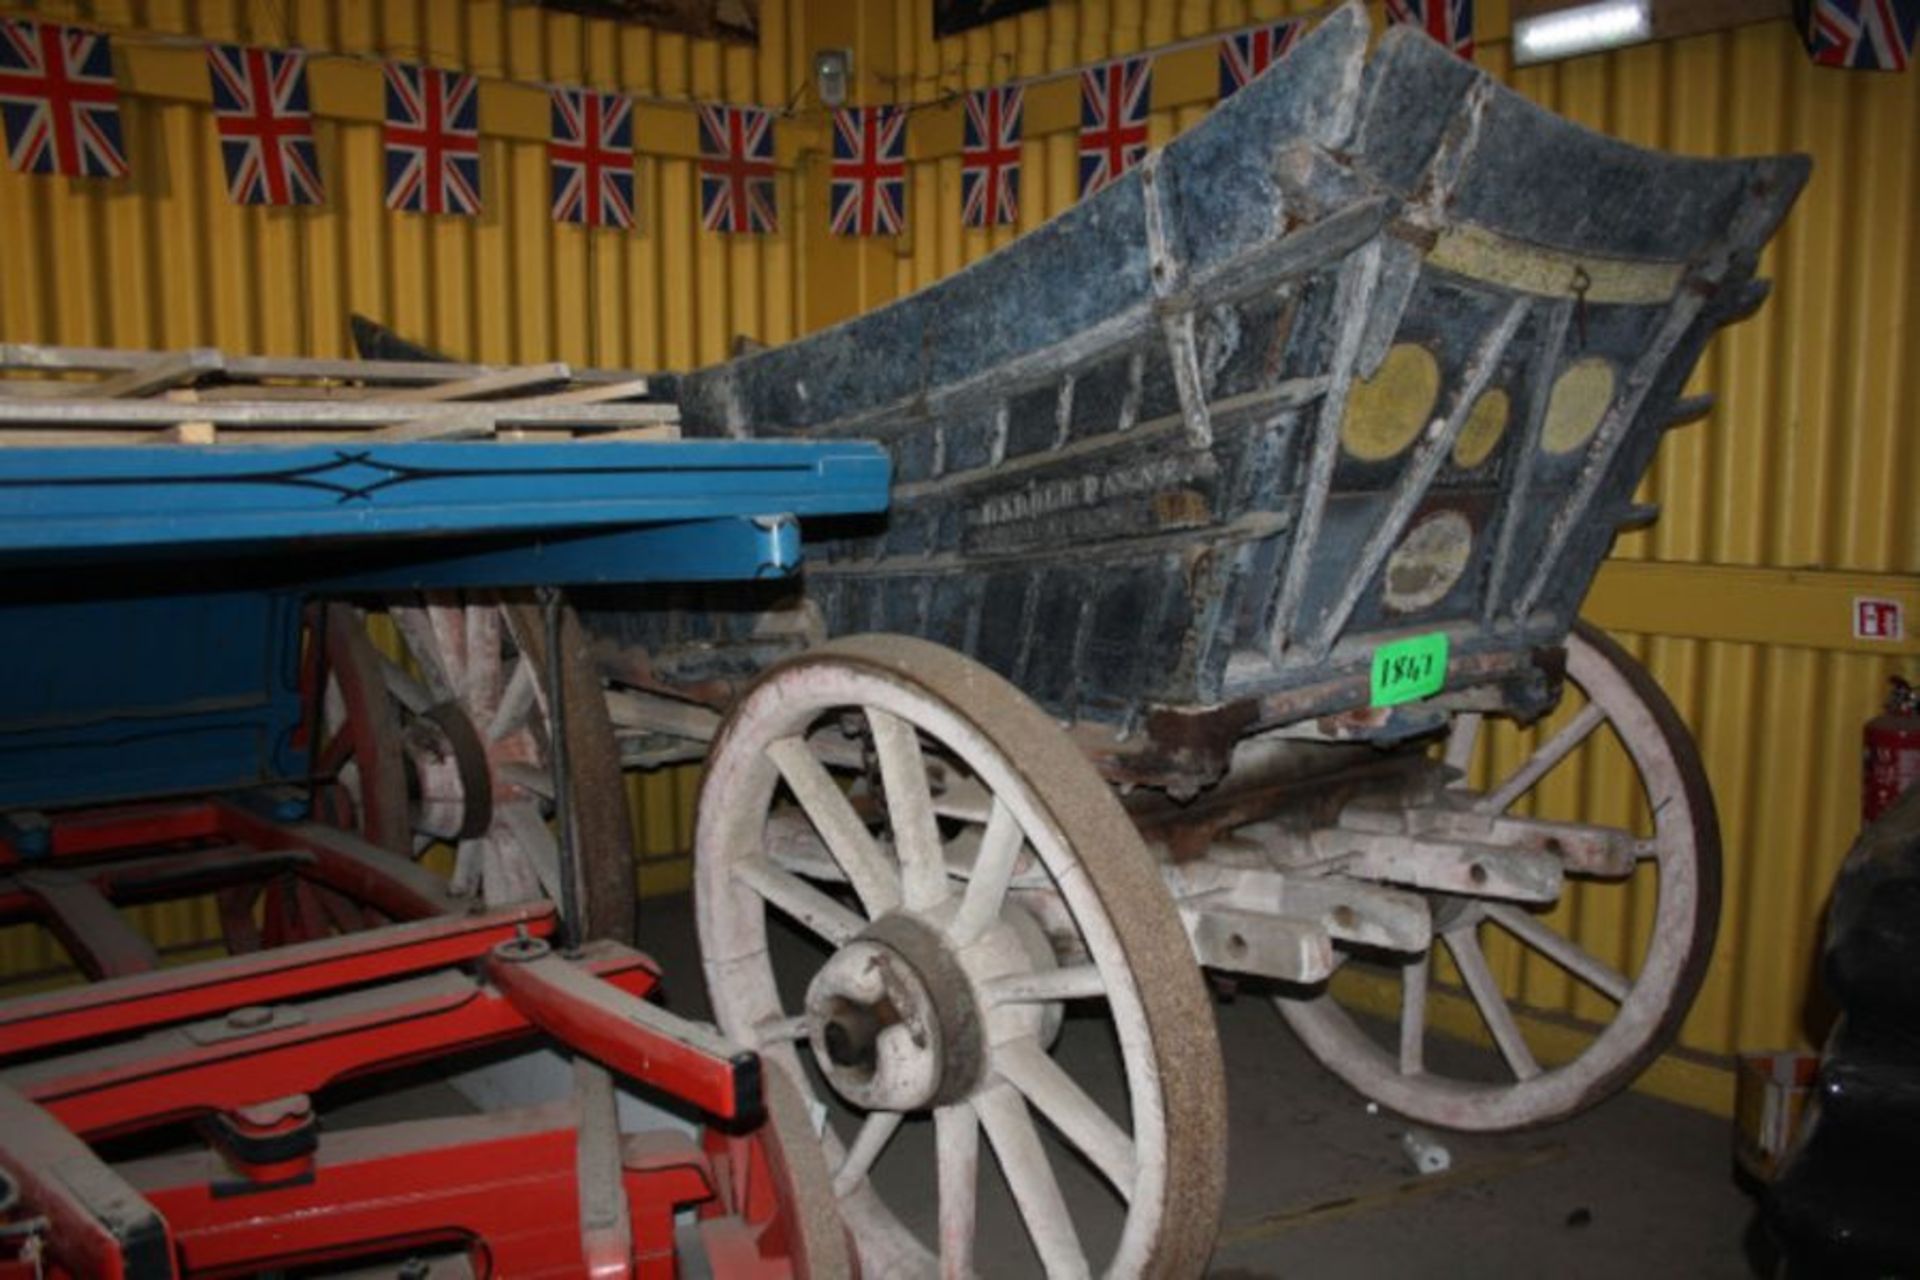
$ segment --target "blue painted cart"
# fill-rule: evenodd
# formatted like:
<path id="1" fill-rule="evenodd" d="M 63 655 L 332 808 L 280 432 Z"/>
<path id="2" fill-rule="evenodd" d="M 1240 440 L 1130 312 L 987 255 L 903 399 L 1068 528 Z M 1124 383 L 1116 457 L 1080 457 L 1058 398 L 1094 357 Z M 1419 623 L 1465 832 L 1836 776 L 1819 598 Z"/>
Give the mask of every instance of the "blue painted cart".
<path id="1" fill-rule="evenodd" d="M 218 887 L 232 947 L 294 940 L 358 921 L 369 903 L 388 916 L 443 904 L 447 891 L 405 859 L 436 839 L 458 847 L 453 892 L 509 902 L 541 889 L 564 901 L 578 889 L 587 933 L 630 939 L 634 876 L 614 725 L 583 634 L 556 587 L 777 579 L 800 563 L 799 517 L 877 512 L 886 506 L 889 463 L 878 448 L 858 443 L 360 443 L 344 434 L 336 444 L 11 448 L 0 451 L 0 648 L 7 666 L 0 688 L 0 861 L 21 872 L 0 895 L 0 917 L 46 919 L 95 975 L 140 969 L 151 957 L 110 906 L 180 887 Z M 279 844 L 296 872 L 327 863 L 335 876 L 288 876 L 257 927 L 257 854 Z M 167 855 L 140 876 L 49 869 L 101 866 L 97 854 L 138 850 Z M 629 694 L 616 713 L 678 725 L 699 710 Z M 549 822 L 567 795 L 575 796 L 572 824 Z M 565 873 L 570 845 L 580 850 L 580 879 Z"/>

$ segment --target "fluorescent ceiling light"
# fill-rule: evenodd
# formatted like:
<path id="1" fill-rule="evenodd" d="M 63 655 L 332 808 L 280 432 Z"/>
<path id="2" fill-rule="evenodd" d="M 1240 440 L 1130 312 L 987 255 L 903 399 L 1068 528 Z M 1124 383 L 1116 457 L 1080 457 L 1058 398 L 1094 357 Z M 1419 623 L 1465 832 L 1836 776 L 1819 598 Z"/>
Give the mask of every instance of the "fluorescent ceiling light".
<path id="1" fill-rule="evenodd" d="M 1591 3 L 1518 18 L 1514 22 L 1514 60 L 1518 65 L 1574 56 L 1650 40 L 1652 28 L 1649 0 L 1604 0 L 1600 3 Z"/>

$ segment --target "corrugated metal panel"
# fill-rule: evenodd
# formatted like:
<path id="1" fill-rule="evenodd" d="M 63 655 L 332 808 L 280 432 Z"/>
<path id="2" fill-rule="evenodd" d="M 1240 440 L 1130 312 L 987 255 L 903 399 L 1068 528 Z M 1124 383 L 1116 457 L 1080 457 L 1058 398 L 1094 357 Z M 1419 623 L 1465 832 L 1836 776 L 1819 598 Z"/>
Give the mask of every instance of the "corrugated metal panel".
<path id="1" fill-rule="evenodd" d="M 1913 599 L 1920 588 L 1920 441 L 1901 409 L 1920 400 L 1920 275 L 1912 231 L 1920 216 L 1920 77 L 1823 71 L 1810 65 L 1792 29 L 1783 21 L 1514 72 L 1508 68 L 1504 6 L 1482 6 L 1481 64 L 1539 103 L 1588 126 L 1645 145 L 1706 156 L 1804 150 L 1816 158 L 1815 179 L 1764 264 L 1775 294 L 1759 315 L 1718 338 L 1692 388 L 1719 397 L 1713 415 L 1669 438 L 1642 497 L 1664 508 L 1658 525 L 1620 540 L 1617 559 L 1896 575 L 1873 580 Z M 1721 941 L 1705 989 L 1681 1037 L 1685 1047 L 1713 1055 L 1806 1041 L 1802 1020 L 1828 884 L 1858 825 L 1858 736 L 1893 671 L 1918 667 L 1911 644 L 1884 656 L 1804 645 L 1806 628 L 1774 615 L 1786 644 L 1732 641 L 1711 625 L 1685 637 L 1618 632 L 1667 690 L 1698 737 L 1719 802 L 1727 858 Z M 935 40 L 922 0 L 896 0 L 901 93 L 927 104 L 952 93 L 1313 9 L 1309 6 L 1229 0 L 1160 4 L 1066 0 L 955 39 Z M 931 123 L 916 138 L 913 227 L 898 256 L 900 291 L 921 287 L 1004 244 L 1010 233 L 961 229 L 956 139 L 938 139 Z M 1633 823 L 1633 780 L 1618 748 L 1593 747 L 1554 774 L 1542 806 L 1556 817 Z M 1022 231 L 1059 212 L 1076 198 L 1072 122 L 1034 130 L 1031 89 Z M 1649 903 L 1591 894 L 1566 905 L 1582 944 L 1616 962 L 1644 941 Z M 1603 1008 L 1556 969 L 1502 946 L 1492 956 L 1509 989 L 1546 1013 L 1596 1017 Z M 1726 1077 L 1679 1064 L 1653 1074 L 1654 1087 L 1710 1105 L 1728 1105 Z M 1664 611 L 1642 578 L 1609 582 L 1607 619 L 1616 626 Z M 1156 109 L 1150 135 L 1158 146 L 1205 115 L 1206 104 Z M 1509 767 L 1536 733 L 1495 735 L 1486 750 Z M 1837 585 L 1821 597 L 1834 612 L 1825 635 L 1846 636 L 1846 595 Z M 1746 600 L 1742 630 L 1772 640 L 1764 606 Z M 1167 93 L 1169 58 L 1157 69 L 1156 102 L 1191 92 L 1192 73 Z M 1686 579 L 1687 588 L 1739 593 L 1752 584 Z"/>
<path id="2" fill-rule="evenodd" d="M 120 60 L 182 51 L 176 36 L 302 46 L 316 55 L 316 133 L 329 203 L 316 209 L 251 210 L 228 202 L 206 103 L 177 99 L 179 85 L 122 99 L 133 174 L 123 182 L 52 180 L 0 171 L 0 223 L 8 230 L 8 268 L 0 280 L 0 328 L 9 340 L 142 347 L 204 345 L 268 354 L 345 355 L 348 313 L 359 310 L 463 359 L 656 368 L 722 359 L 736 333 L 781 342 L 796 330 L 794 182 L 780 179 L 789 228 L 779 237 L 728 239 L 699 229 L 694 163 L 683 147 L 658 146 L 657 124 L 691 135 L 690 112 L 667 106 L 643 112 L 636 141 L 639 226 L 632 234 L 561 226 L 550 221 L 544 142 L 517 129 L 510 137 L 482 101 L 484 216 L 474 219 L 389 213 L 383 205 L 378 86 L 371 59 L 390 56 L 472 69 L 487 82 L 588 84 L 666 98 L 786 103 L 789 83 L 789 0 L 763 0 L 763 42 L 757 50 L 485 0 L 394 3 L 50 3 L 32 7 L 33 15 L 87 22 L 114 32 Z M 318 64 L 367 70 L 344 88 L 322 93 Z"/>

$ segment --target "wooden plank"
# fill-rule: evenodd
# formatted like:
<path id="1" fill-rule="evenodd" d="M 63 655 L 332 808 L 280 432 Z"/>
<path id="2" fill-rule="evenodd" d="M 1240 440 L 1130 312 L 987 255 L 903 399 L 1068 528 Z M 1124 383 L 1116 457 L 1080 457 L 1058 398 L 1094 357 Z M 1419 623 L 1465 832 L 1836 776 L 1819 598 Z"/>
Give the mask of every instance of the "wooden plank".
<path id="1" fill-rule="evenodd" d="M 239 356 L 228 358 L 228 373 L 237 378 L 283 378 L 395 384 L 423 384 L 470 378 L 509 371 L 522 366 L 425 361 L 381 361 L 346 359 Z M 636 371 L 608 370 L 573 370 L 572 377 L 577 381 L 594 383 L 631 380 L 644 375 Z"/>
<path id="2" fill-rule="evenodd" d="M 33 379 L 0 377 L 0 398 L 20 398 L 24 399 L 64 397 L 73 394 L 76 388 L 90 390 L 98 383 L 75 379 Z"/>
<path id="3" fill-rule="evenodd" d="M 321 358 L 223 354 L 218 351 L 227 375 L 237 379 L 279 379 L 398 384 L 431 384 L 504 372 L 525 366 L 438 361 L 383 361 L 348 358 Z M 0 343 L 0 370 L 123 372 L 144 368 L 177 352 L 163 350 L 89 347 L 23 343 Z M 629 382 L 645 379 L 642 371 L 610 369 L 574 369 L 570 376 L 576 383 L 595 384 Z"/>
<path id="4" fill-rule="evenodd" d="M 644 378 L 578 387 L 564 391 L 529 398 L 522 402 L 540 405 L 575 404 L 589 404 L 634 399 L 644 396 L 648 391 L 648 380 Z"/>
<path id="5" fill-rule="evenodd" d="M 139 368 L 168 353 L 164 351 L 151 351 L 9 343 L 0 343 L 0 369 L 23 369 L 77 371 L 124 371 Z"/>
<path id="6" fill-rule="evenodd" d="M 682 427 L 676 423 L 662 423 L 653 425 L 613 430 L 591 430 L 573 431 L 554 428 L 506 426 L 494 432 L 494 438 L 503 442 L 524 443 L 549 443 L 570 439 L 588 443 L 645 441 L 655 442 L 679 440 L 682 436 Z"/>
<path id="7" fill-rule="evenodd" d="M 204 375 L 220 371 L 224 365 L 224 356 L 217 349 L 196 348 L 163 356 L 143 367 L 128 370 L 92 383 L 71 383 L 70 397 L 94 397 L 117 398 L 144 396 L 188 383 Z"/>
<path id="8" fill-rule="evenodd" d="M 14 424 L 93 429 L 114 426 L 166 427 L 190 420 L 209 421 L 220 427 L 245 428 L 272 426 L 345 431 L 448 418 L 449 406 L 430 402 L 357 401 L 324 403 L 267 401 L 181 404 L 164 401 L 77 399 L 10 401 L 0 397 L 0 426 Z M 497 424 L 617 428 L 678 421 L 678 405 L 658 403 L 529 406 L 513 400 L 462 405 L 460 417 L 484 417 Z"/>
<path id="9" fill-rule="evenodd" d="M 494 436 L 499 426 L 498 418 L 484 411 L 483 406 L 473 406 L 462 411 L 445 412 L 435 416 L 385 427 L 368 432 L 363 438 L 371 441 L 392 442 L 417 442 L 483 438 Z"/>
<path id="10" fill-rule="evenodd" d="M 434 385 L 391 392 L 382 398 L 394 402 L 424 402 L 474 399 L 518 390 L 527 387 L 567 381 L 571 376 L 571 369 L 565 362 L 515 367 L 474 377 L 455 379 Z"/>
<path id="11" fill-rule="evenodd" d="M 248 382 L 196 388 L 198 398 L 204 402 L 248 402 L 264 400 L 283 401 L 332 402 L 377 399 L 392 396 L 391 390 L 381 386 L 330 384 L 268 383 Z"/>

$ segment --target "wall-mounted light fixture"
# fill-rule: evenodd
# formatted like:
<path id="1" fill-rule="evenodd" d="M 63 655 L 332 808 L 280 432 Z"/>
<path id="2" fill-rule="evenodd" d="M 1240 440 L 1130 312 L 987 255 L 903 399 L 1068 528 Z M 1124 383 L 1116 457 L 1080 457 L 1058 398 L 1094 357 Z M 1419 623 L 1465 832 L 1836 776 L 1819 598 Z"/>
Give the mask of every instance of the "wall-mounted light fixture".
<path id="1" fill-rule="evenodd" d="M 1512 51 L 1515 65 L 1535 64 L 1658 40 L 1665 40 L 1730 29 L 1755 22 L 1791 18 L 1793 0 L 1512 0 Z"/>
<path id="2" fill-rule="evenodd" d="M 843 48 L 817 50 L 813 57 L 813 77 L 818 95 L 823 104 L 830 107 L 841 107 L 847 101 L 851 76 L 851 50 Z"/>
<path id="3" fill-rule="evenodd" d="M 1654 36 L 1650 0 L 1601 0 L 1597 2 L 1515 16 L 1513 23 L 1513 61 L 1517 66 L 1564 58 L 1645 42 Z"/>

